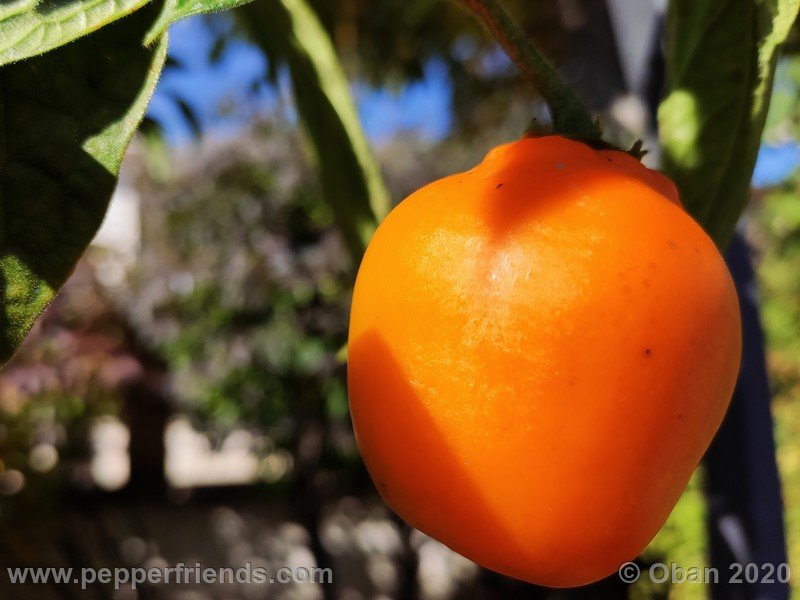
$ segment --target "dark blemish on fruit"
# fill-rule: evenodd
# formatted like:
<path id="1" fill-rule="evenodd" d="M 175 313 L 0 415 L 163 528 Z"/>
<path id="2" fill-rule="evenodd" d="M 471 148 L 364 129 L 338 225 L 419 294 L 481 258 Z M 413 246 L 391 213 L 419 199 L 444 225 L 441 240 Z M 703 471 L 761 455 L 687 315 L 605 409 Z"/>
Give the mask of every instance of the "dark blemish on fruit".
<path id="1" fill-rule="evenodd" d="M 499 183 L 498 185 L 497 183 L 496 189 L 498 189 L 502 188 L 504 184 L 503 183 Z"/>
<path id="2" fill-rule="evenodd" d="M 643 354 L 645 358 L 650 358 L 652 355 L 652 349 L 648 347 L 644 349 Z"/>
<path id="3" fill-rule="evenodd" d="M 677 248 L 677 244 L 674 240 L 670 240 L 669 239 L 668 244 L 671 249 L 675 249 Z"/>
<path id="4" fill-rule="evenodd" d="M 678 420 L 682 420 L 684 417 L 684 415 L 682 414 L 678 414 L 677 416 Z"/>
<path id="5" fill-rule="evenodd" d="M 566 164 L 562 163 L 556 163 L 555 165 L 556 169 L 561 170 L 565 169 L 566 168 Z"/>
<path id="6" fill-rule="evenodd" d="M 605 160 L 609 162 L 612 162 L 612 158 L 608 157 L 606 157 Z"/>

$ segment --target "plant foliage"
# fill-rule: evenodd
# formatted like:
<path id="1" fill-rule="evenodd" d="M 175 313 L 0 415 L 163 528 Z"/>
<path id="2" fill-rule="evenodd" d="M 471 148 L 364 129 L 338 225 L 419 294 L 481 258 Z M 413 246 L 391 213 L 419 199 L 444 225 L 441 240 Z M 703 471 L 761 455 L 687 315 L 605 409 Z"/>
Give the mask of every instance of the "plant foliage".
<path id="1" fill-rule="evenodd" d="M 70 273 L 100 225 L 114 189 L 123 154 L 146 109 L 166 56 L 167 39 L 148 49 L 141 44 L 145 33 L 153 22 L 154 12 L 148 9 L 51 53 L 0 67 L 0 364 L 8 359 Z"/>
<path id="2" fill-rule="evenodd" d="M 667 95 L 659 110 L 660 131 L 663 147 L 665 169 L 679 187 L 684 204 L 721 247 L 725 246 L 745 205 L 768 108 L 779 50 L 789 34 L 800 9 L 800 0 L 671 0 L 667 25 Z"/>

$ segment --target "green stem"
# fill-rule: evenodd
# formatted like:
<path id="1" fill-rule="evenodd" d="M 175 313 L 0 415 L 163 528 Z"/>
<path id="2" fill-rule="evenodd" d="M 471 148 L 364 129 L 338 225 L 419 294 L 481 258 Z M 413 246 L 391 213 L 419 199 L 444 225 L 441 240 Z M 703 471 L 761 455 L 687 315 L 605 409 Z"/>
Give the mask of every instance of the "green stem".
<path id="1" fill-rule="evenodd" d="M 555 133 L 588 140 L 600 140 L 601 131 L 589 112 L 571 88 L 565 82 L 554 67 L 538 50 L 497 0 L 456 0 L 474 14 L 483 24 L 517 66 L 525 78 L 529 80 L 542 96 L 550 109 Z"/>

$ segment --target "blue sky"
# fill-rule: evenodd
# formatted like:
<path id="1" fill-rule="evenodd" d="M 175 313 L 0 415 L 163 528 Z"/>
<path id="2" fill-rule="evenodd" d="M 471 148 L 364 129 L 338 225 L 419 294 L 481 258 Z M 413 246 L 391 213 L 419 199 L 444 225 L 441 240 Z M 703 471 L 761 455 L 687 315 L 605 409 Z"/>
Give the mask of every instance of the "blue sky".
<path id="1" fill-rule="evenodd" d="M 780 184 L 793 174 L 800 165 L 800 146 L 795 142 L 790 141 L 777 144 L 766 144 L 761 147 L 752 181 L 754 187 L 759 188 L 770 187 Z"/>
<path id="2" fill-rule="evenodd" d="M 192 18 L 178 23 L 170 29 L 170 54 L 179 64 L 178 68 L 169 67 L 165 70 L 149 107 L 149 115 L 161 124 L 169 141 L 174 144 L 185 143 L 191 139 L 191 129 L 175 101 L 177 97 L 186 102 L 195 112 L 204 131 L 217 135 L 231 134 L 239 130 L 244 123 L 245 114 L 220 115 L 220 107 L 228 102 L 248 105 L 253 103 L 258 111 L 269 111 L 277 105 L 277 92 L 265 86 L 252 98 L 248 91 L 251 84 L 261 79 L 266 67 L 265 61 L 261 53 L 244 42 L 233 42 L 217 64 L 212 64 L 207 60 L 213 44 L 213 36 L 200 18 Z"/>
<path id="3" fill-rule="evenodd" d="M 250 87 L 262 80 L 267 66 L 262 54 L 245 42 L 232 42 L 217 64 L 210 64 L 207 58 L 213 44 L 213 36 L 201 18 L 193 18 L 178 23 L 171 28 L 171 56 L 180 63 L 180 67 L 166 70 L 151 103 L 149 115 L 161 124 L 170 143 L 180 145 L 192 140 L 191 130 L 175 99 L 180 98 L 193 109 L 204 132 L 219 136 L 232 135 L 239 131 L 255 116 L 282 109 L 292 118 L 290 103 L 281 102 L 281 92 L 286 98 L 288 86 L 285 81 L 277 86 L 260 86 L 254 93 Z M 452 88 L 444 65 L 432 61 L 426 67 L 423 79 L 405 86 L 399 90 L 377 89 L 364 84 L 353 85 L 353 92 L 365 132 L 372 141 L 379 141 L 404 131 L 414 131 L 431 140 L 438 140 L 447 135 L 451 126 L 450 96 Z M 800 165 L 800 148 L 795 141 L 762 146 L 753 179 L 756 188 L 777 185 L 791 175 Z M 505 57 L 493 57 L 502 66 L 508 66 Z"/>
<path id="4" fill-rule="evenodd" d="M 217 64 L 210 64 L 207 58 L 213 44 L 213 37 L 201 18 L 193 18 L 178 23 L 171 28 L 170 54 L 180 63 L 180 68 L 170 68 L 165 71 L 150 106 L 149 115 L 162 125 L 170 142 L 177 145 L 188 142 L 191 138 L 191 130 L 174 99 L 180 98 L 194 110 L 204 131 L 220 136 L 237 133 L 254 115 L 267 113 L 285 105 L 280 103 L 280 91 L 271 86 L 261 86 L 255 94 L 249 92 L 251 85 L 262 80 L 267 66 L 261 53 L 245 42 L 235 42 L 230 45 Z M 397 91 L 374 88 L 364 84 L 356 84 L 353 89 L 362 123 L 369 138 L 375 141 L 409 130 L 416 131 L 430 139 L 441 139 L 449 132 L 451 120 L 449 105 L 451 88 L 444 65 L 433 62 L 427 65 L 424 78 Z M 220 107 L 235 106 L 237 112 L 220 114 Z M 284 81 L 278 88 L 287 88 Z"/>

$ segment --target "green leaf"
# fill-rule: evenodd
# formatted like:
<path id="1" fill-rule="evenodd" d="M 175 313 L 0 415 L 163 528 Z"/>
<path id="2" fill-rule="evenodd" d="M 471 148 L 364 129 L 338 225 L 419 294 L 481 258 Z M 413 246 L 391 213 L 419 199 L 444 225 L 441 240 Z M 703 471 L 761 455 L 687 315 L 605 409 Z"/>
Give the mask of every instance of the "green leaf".
<path id="1" fill-rule="evenodd" d="M 727 244 L 748 198 L 750 183 L 769 105 L 778 53 L 800 11 L 800 0 L 671 0 L 667 24 L 667 94 L 659 110 L 659 125 L 664 154 L 664 168 L 678 186 L 685 206 L 722 248 Z"/>
<path id="2" fill-rule="evenodd" d="M 122 157 L 134 131 L 142 118 L 165 59 L 167 40 L 148 50 L 141 43 L 156 14 L 148 8 L 80 40 L 42 56 L 0 67 L 0 364 L 4 363 L 23 340 L 35 320 L 60 288 L 98 229 L 114 189 Z"/>
<path id="3" fill-rule="evenodd" d="M 148 0 L 0 0 L 0 65 L 6 64 L 38 55 L 68 43 L 102 27 L 133 12 L 146 4 Z"/>
<path id="4" fill-rule="evenodd" d="M 297 109 L 316 155 L 326 201 L 332 206 L 337 224 L 356 257 L 360 257 L 379 222 L 388 213 L 390 202 L 379 168 L 363 133 L 350 92 L 347 80 L 329 37 L 313 10 L 305 0 L 263 0 L 239 8 L 240 21 L 255 42 L 263 48 L 273 64 L 279 62 L 287 65 L 291 76 Z"/>
<path id="5" fill-rule="evenodd" d="M 170 25 L 184 18 L 196 15 L 227 10 L 247 3 L 252 0 L 167 0 L 160 16 L 147 35 L 146 44 L 149 44 L 166 31 Z"/>

